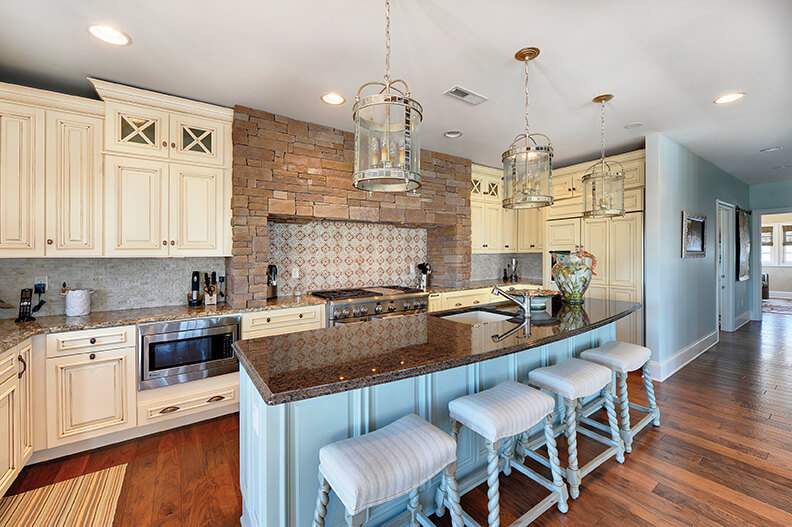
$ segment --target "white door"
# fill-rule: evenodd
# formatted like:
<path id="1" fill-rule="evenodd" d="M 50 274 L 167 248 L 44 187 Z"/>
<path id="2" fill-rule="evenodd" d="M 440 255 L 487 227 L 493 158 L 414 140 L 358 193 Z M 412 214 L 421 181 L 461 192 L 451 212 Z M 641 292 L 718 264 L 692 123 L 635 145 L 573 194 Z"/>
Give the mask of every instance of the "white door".
<path id="1" fill-rule="evenodd" d="M 134 348 L 86 353 L 47 359 L 47 424 L 48 448 L 129 428 L 135 425 L 135 367 Z"/>
<path id="2" fill-rule="evenodd" d="M 24 466 L 30 458 L 33 452 L 33 392 L 32 367 L 32 345 L 28 343 L 19 348 L 18 355 L 19 371 L 18 380 L 19 390 L 20 440 L 20 466 Z"/>
<path id="3" fill-rule="evenodd" d="M 597 258 L 597 265 L 595 270 L 596 274 L 592 278 L 592 284 L 600 284 L 607 285 L 609 282 L 609 249 L 611 242 L 618 244 L 622 243 L 616 238 L 609 237 L 609 230 L 610 220 L 607 218 L 593 218 L 582 220 L 582 247 Z"/>
<path id="4" fill-rule="evenodd" d="M 170 159 L 222 166 L 224 162 L 224 132 L 225 126 L 224 122 L 182 114 L 170 114 Z"/>
<path id="5" fill-rule="evenodd" d="M 106 124 L 105 129 L 105 147 L 108 151 L 120 153 L 144 155 L 154 157 L 167 158 L 169 154 L 169 114 L 159 109 L 127 103 L 107 101 L 105 105 Z"/>
<path id="6" fill-rule="evenodd" d="M 224 187 L 223 182 L 224 173 L 223 169 L 171 164 L 169 172 L 170 188 L 170 221 L 169 230 L 171 242 L 170 256 L 207 256 L 223 254 L 223 223 L 224 219 L 223 200 Z"/>
<path id="7" fill-rule="evenodd" d="M 18 385 L 16 375 L 12 375 L 0 384 L 0 495 L 3 495 L 10 486 L 18 473 L 20 466 L 19 437 L 20 421 L 19 416 Z"/>
<path id="8" fill-rule="evenodd" d="M 110 256 L 168 256 L 170 239 L 168 233 L 168 164 L 163 162 L 112 156 L 107 156 L 105 166 L 105 219 L 106 254 Z"/>
<path id="9" fill-rule="evenodd" d="M 33 107 L 0 102 L 0 257 L 20 257 L 43 256 L 44 250 L 44 111 Z"/>
<path id="10" fill-rule="evenodd" d="M 46 243 L 45 252 L 47 256 L 102 256 L 102 182 L 102 137 L 103 121 L 98 118 L 48 110 L 46 117 L 47 124 L 46 147 Z"/>

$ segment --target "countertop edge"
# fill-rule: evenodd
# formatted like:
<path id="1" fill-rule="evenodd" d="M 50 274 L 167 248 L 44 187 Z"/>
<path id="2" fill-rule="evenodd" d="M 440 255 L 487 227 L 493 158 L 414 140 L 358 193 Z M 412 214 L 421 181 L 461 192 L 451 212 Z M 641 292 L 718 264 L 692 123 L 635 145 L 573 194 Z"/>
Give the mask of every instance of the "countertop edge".
<path id="1" fill-rule="evenodd" d="M 643 306 L 639 303 L 634 303 L 632 307 L 610 317 L 589 325 L 584 328 L 568 331 L 561 335 L 553 335 L 532 343 L 528 347 L 516 346 L 464 358 L 445 361 L 395 372 L 388 372 L 345 381 L 273 394 L 259 374 L 244 354 L 235 346 L 236 355 L 265 403 L 272 406 L 334 394 L 356 389 L 378 385 L 477 363 L 536 348 L 582 334 L 615 322 L 637 311 Z"/>

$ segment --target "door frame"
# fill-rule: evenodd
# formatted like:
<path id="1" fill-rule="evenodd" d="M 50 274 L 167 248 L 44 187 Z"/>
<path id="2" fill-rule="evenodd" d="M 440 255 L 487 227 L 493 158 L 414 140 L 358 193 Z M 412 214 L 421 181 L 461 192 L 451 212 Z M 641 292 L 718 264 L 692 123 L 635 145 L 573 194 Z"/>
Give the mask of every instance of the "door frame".
<path id="1" fill-rule="evenodd" d="M 751 320 L 757 321 L 761 321 L 763 317 L 762 309 L 761 288 L 761 276 L 762 272 L 761 255 L 761 232 L 762 218 L 764 215 L 792 213 L 792 207 L 784 207 L 786 208 L 766 209 L 757 209 L 752 211 L 751 218 L 751 231 L 750 290 L 750 302 Z"/>
<path id="2" fill-rule="evenodd" d="M 716 327 L 723 331 L 731 332 L 736 330 L 735 299 L 735 280 L 731 279 L 735 276 L 736 240 L 736 205 L 716 199 L 716 250 L 715 265 L 716 287 L 716 306 L 715 315 Z M 724 275 L 721 279 L 719 260 L 721 255 L 721 244 L 726 241 L 724 257 L 726 261 Z M 729 220 L 723 224 L 721 220 L 721 212 L 727 212 Z M 725 307 L 721 305 L 721 288 L 725 289 Z M 724 316 L 720 316 L 722 307 Z"/>

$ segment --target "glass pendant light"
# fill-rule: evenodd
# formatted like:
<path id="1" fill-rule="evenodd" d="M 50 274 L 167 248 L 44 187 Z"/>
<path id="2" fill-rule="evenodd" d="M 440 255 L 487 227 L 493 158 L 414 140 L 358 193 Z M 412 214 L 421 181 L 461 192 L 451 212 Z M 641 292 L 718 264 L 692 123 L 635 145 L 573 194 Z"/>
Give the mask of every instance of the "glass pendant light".
<path id="1" fill-rule="evenodd" d="M 529 93 L 528 70 L 530 61 L 536 58 L 540 52 L 539 48 L 530 47 L 519 50 L 514 57 L 524 64 L 524 132 L 516 136 L 509 149 L 502 154 L 504 177 L 504 192 L 503 207 L 510 209 L 533 208 L 549 206 L 553 204 L 551 181 L 551 166 L 553 154 L 553 148 L 549 138 L 542 133 L 531 133 L 528 120 Z"/>
<path id="2" fill-rule="evenodd" d="M 422 120 L 422 106 L 411 97 L 408 85 L 404 80 L 390 80 L 390 0 L 385 1 L 385 69 L 384 80 L 365 83 L 358 89 L 353 110 L 353 118 L 355 122 L 355 149 L 353 183 L 355 188 L 368 191 L 397 192 L 415 191 L 421 186 L 419 133 Z"/>
<path id="3" fill-rule="evenodd" d="M 605 160 L 605 103 L 613 99 L 613 94 L 604 94 L 593 98 L 592 102 L 600 104 L 601 130 L 601 153 L 600 160 L 586 171 L 582 179 L 584 202 L 583 217 L 611 217 L 624 215 L 624 169 L 620 162 Z"/>

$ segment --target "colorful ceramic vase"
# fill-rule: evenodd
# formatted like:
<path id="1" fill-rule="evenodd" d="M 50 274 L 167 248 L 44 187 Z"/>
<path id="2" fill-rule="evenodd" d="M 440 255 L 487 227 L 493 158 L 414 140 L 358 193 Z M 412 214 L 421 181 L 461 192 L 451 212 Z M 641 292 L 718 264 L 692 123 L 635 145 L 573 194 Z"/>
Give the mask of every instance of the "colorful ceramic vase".
<path id="1" fill-rule="evenodd" d="M 582 304 L 584 295 L 590 284 L 596 267 L 596 259 L 591 253 L 581 250 L 575 253 L 553 253 L 555 262 L 552 268 L 552 278 L 560 290 L 564 302 L 570 304 Z"/>

